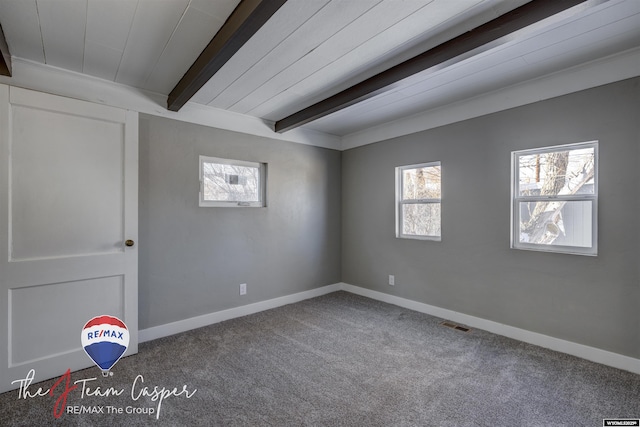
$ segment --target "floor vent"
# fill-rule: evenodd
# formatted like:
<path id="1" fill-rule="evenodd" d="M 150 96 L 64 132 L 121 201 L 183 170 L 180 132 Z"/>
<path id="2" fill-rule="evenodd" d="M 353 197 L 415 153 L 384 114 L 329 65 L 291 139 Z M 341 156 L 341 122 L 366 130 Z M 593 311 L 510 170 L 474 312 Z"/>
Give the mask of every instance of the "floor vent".
<path id="1" fill-rule="evenodd" d="M 470 328 L 469 328 L 452 323 L 447 321 L 444 321 L 440 323 L 440 324 L 447 327 L 465 332 L 469 332 L 470 330 Z"/>

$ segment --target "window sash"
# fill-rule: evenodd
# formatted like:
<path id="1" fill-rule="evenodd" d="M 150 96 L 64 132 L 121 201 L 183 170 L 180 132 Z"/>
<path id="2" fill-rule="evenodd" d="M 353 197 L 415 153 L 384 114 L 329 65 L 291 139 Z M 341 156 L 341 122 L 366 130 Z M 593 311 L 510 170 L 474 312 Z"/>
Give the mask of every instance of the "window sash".
<path id="1" fill-rule="evenodd" d="M 511 209 L 511 219 L 512 223 L 511 232 L 511 248 L 518 249 L 595 256 L 597 255 L 597 224 L 598 188 L 598 145 L 597 140 L 583 143 L 571 144 L 512 152 L 512 187 L 511 196 L 512 200 Z M 593 193 L 575 194 L 540 195 L 520 195 L 520 157 L 524 155 L 533 155 L 584 149 L 593 147 L 594 153 Z M 590 235 L 592 243 L 590 247 L 566 245 L 522 242 L 520 237 L 521 215 L 520 207 L 521 203 L 553 202 L 582 202 L 591 202 L 591 226 Z"/>
<path id="2" fill-rule="evenodd" d="M 414 169 L 419 169 L 431 167 L 441 167 L 441 162 L 433 162 L 396 167 L 396 237 L 421 240 L 428 240 L 441 241 L 441 214 L 438 219 L 440 222 L 440 234 L 429 234 L 425 235 L 411 234 L 406 234 L 403 232 L 404 228 L 403 206 L 408 205 L 417 205 L 436 204 L 441 205 L 442 201 L 442 197 L 438 198 L 418 199 L 404 199 L 404 171 Z M 440 195 L 442 196 L 441 180 L 440 182 Z"/>
<path id="3" fill-rule="evenodd" d="M 397 237 L 404 238 L 416 239 L 421 240 L 430 240 L 441 241 L 441 214 L 438 218 L 439 221 L 437 225 L 437 232 L 432 233 L 428 234 L 421 234 L 405 233 L 404 230 L 405 226 L 407 223 L 403 221 L 399 224 L 400 228 L 398 229 L 398 233 Z M 437 206 L 438 209 L 441 210 L 441 202 L 429 202 L 427 203 L 405 203 L 399 204 L 398 215 L 403 219 L 404 208 L 408 206 Z"/>
<path id="4" fill-rule="evenodd" d="M 266 165 L 263 163 L 239 160 L 205 156 L 199 156 L 199 207 L 266 207 Z M 253 168 L 257 169 L 257 200 L 244 201 L 240 200 L 211 200 L 205 199 L 205 178 L 204 174 L 205 164 L 213 164 L 235 166 L 247 168 Z"/>
<path id="5" fill-rule="evenodd" d="M 441 199 L 407 199 L 403 200 L 400 200 L 399 203 L 406 204 L 418 204 L 437 203 L 441 203 Z"/>

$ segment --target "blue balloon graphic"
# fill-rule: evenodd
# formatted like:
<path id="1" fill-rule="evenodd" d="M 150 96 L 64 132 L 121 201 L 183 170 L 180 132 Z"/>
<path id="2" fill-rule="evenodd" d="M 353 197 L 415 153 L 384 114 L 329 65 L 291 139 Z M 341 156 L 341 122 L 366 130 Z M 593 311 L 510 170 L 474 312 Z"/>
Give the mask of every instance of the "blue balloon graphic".
<path id="1" fill-rule="evenodd" d="M 87 322 L 83 328 L 81 338 L 82 344 L 86 353 L 103 372 L 103 375 L 108 375 L 109 371 L 122 356 L 125 352 L 129 343 L 129 333 L 127 327 L 121 320 L 116 317 L 106 315 L 102 315 L 93 318 Z"/>

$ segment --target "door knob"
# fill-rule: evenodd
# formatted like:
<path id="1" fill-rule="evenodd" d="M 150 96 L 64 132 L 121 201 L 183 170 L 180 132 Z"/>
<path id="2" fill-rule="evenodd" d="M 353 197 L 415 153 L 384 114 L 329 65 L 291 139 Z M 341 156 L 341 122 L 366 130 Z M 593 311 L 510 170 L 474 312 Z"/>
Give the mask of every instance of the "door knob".
<path id="1" fill-rule="evenodd" d="M 133 240 L 129 239 L 125 241 L 125 245 L 129 247 L 130 247 L 134 246 L 135 242 Z"/>

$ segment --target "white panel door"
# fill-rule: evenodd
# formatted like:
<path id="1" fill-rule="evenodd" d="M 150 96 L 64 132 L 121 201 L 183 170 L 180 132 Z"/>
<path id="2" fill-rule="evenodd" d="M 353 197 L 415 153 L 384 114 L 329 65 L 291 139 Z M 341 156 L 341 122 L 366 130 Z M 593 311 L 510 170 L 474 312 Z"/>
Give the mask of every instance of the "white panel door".
<path id="1" fill-rule="evenodd" d="M 69 367 L 72 371 L 94 365 L 82 348 L 80 334 L 85 322 L 98 315 L 113 315 L 124 321 L 130 332 L 130 342 L 126 356 L 137 352 L 138 321 L 137 306 L 137 245 L 138 131 L 137 113 L 62 97 L 0 85 L 0 392 L 18 387 L 12 381 L 26 377 L 29 370 L 35 369 L 37 381 L 62 375 Z M 129 239 L 135 243 L 132 247 L 124 244 Z"/>

